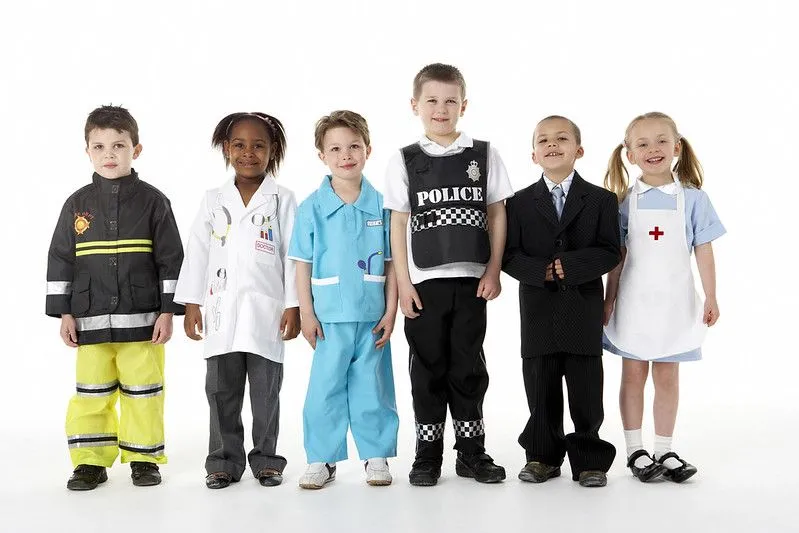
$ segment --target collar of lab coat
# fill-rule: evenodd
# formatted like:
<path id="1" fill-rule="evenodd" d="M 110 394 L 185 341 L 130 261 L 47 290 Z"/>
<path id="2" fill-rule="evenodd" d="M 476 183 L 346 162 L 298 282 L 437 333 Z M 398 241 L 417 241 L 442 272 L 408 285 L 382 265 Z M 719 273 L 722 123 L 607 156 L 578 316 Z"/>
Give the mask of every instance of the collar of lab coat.
<path id="1" fill-rule="evenodd" d="M 353 206 L 365 212 L 378 217 L 383 217 L 379 206 L 379 200 L 377 192 L 366 178 L 362 176 L 361 185 L 361 191 Z M 319 195 L 318 195 L 320 206 L 324 215 L 328 217 L 345 204 L 333 189 L 331 183 L 331 176 L 327 175 L 323 179 L 319 189 Z"/>
<path id="2" fill-rule="evenodd" d="M 675 172 L 672 173 L 673 182 L 656 187 L 649 185 L 642 181 L 642 176 L 639 176 L 636 180 L 634 187 L 635 193 L 642 194 L 652 189 L 656 189 L 664 193 L 672 196 L 677 194 L 682 186 Z"/>
<path id="3" fill-rule="evenodd" d="M 274 177 L 267 175 L 260 185 L 247 207 L 248 210 L 256 206 L 261 205 L 268 200 L 269 196 L 278 194 L 278 189 Z M 224 189 L 224 193 L 234 205 L 243 205 L 241 196 L 235 184 L 235 176 L 226 183 Z"/>

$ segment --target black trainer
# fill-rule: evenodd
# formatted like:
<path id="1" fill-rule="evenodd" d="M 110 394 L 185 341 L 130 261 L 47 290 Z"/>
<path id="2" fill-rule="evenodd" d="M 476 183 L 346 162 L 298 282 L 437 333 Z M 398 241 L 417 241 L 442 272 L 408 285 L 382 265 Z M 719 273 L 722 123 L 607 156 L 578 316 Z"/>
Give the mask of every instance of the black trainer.
<path id="1" fill-rule="evenodd" d="M 485 453 L 477 455 L 471 456 L 462 455 L 459 451 L 456 461 L 456 475 L 463 477 L 472 478 L 481 483 L 496 483 L 506 479 L 506 474 L 505 470 L 502 466 L 496 465 L 491 457 Z"/>
<path id="2" fill-rule="evenodd" d="M 68 481 L 67 486 L 68 490 L 82 491 L 95 489 L 98 485 L 108 480 L 107 475 L 106 468 L 101 466 L 81 464 L 76 467 L 72 475 Z"/>
<path id="3" fill-rule="evenodd" d="M 161 477 L 158 466 L 154 463 L 148 462 L 141 462 L 135 461 L 130 463 L 131 467 L 131 477 L 132 481 L 135 486 L 151 486 L 161 484 Z"/>
<path id="4" fill-rule="evenodd" d="M 440 465 L 429 461 L 419 461 L 415 461 L 409 474 L 409 481 L 411 485 L 418 486 L 432 486 L 436 485 L 441 474 L 441 469 Z"/>

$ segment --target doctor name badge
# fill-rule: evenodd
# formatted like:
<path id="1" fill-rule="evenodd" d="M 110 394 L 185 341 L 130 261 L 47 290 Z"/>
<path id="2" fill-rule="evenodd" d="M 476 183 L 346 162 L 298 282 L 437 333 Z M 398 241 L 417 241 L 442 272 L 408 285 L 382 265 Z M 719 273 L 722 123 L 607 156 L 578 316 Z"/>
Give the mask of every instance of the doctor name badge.
<path id="1" fill-rule="evenodd" d="M 275 245 L 271 242 L 259 239 L 255 241 L 255 247 L 256 251 L 273 255 L 275 254 Z"/>
<path id="2" fill-rule="evenodd" d="M 366 223 L 367 227 L 382 226 L 383 224 L 383 220 L 381 219 L 378 219 L 374 220 L 367 220 Z"/>

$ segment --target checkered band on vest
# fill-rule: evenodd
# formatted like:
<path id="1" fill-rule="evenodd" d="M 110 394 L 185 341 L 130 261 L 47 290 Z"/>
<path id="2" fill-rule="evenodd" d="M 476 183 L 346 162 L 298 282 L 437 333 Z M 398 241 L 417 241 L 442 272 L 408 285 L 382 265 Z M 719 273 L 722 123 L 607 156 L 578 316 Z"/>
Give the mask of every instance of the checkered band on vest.
<path id="1" fill-rule="evenodd" d="M 484 435 L 484 422 L 482 418 L 481 420 L 468 421 L 452 420 L 456 437 L 471 438 Z"/>
<path id="2" fill-rule="evenodd" d="M 411 220 L 411 232 L 414 233 L 436 227 L 453 225 L 470 226 L 476 227 L 487 231 L 487 216 L 484 211 L 467 207 L 450 207 L 433 209 L 414 215 Z"/>
<path id="3" fill-rule="evenodd" d="M 443 438 L 444 426 L 446 425 L 443 423 L 431 424 L 427 424 L 417 423 L 416 426 L 417 438 L 422 441 L 435 441 Z"/>

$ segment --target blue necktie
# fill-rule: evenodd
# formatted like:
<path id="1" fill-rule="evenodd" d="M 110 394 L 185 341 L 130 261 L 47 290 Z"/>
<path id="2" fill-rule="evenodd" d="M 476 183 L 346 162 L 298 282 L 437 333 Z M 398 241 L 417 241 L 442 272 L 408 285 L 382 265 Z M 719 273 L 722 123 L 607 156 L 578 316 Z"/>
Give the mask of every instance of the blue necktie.
<path id="1" fill-rule="evenodd" d="M 561 186 L 562 185 L 557 185 L 551 192 L 554 206 L 557 214 L 558 220 L 560 220 L 563 209 L 565 202 L 565 195 L 564 191 Z"/>

